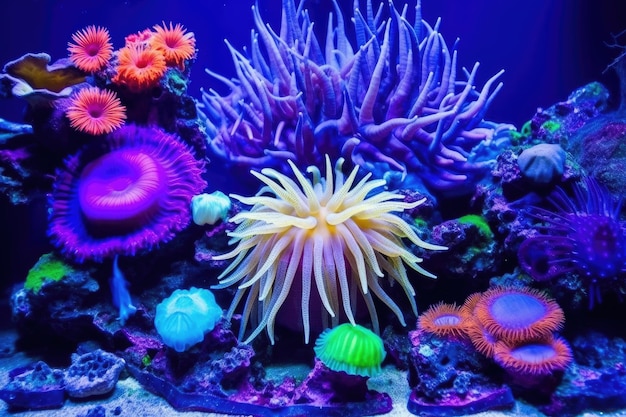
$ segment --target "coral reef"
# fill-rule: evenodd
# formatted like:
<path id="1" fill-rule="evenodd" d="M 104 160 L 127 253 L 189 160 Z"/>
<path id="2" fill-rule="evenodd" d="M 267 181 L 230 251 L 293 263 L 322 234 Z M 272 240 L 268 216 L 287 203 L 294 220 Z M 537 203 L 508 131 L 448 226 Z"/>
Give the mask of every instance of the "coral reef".
<path id="1" fill-rule="evenodd" d="M 52 252 L 42 256 L 12 291 L 10 307 L 20 340 L 0 355 L 23 351 L 45 360 L 10 371 L 0 396 L 12 410 L 62 407 L 66 397 L 74 402 L 109 401 L 118 380 L 129 374 L 151 392 L 163 396 L 174 409 L 261 416 L 362 416 L 388 413 L 394 405 L 385 390 L 387 366 L 408 372 L 408 411 L 423 416 L 464 415 L 493 409 L 509 409 L 520 399 L 549 416 L 574 416 L 586 410 L 624 409 L 626 333 L 619 319 L 624 313 L 626 239 L 623 212 L 624 103 L 610 112 L 608 90 L 596 82 L 578 89 L 564 101 L 538 111 L 518 133 L 512 125 L 488 121 L 487 113 L 501 87 L 502 71 L 479 83 L 478 64 L 459 72 L 459 45 L 445 43 L 438 20 L 433 26 L 422 19 L 420 0 L 413 11 L 392 3 L 352 2 L 352 28 L 335 0 L 323 40 L 304 3 L 282 0 L 281 29 L 274 31 L 254 5 L 251 44 L 242 51 L 225 41 L 235 67 L 234 79 L 206 70 L 226 90 L 206 89 L 198 102 L 187 93 L 196 52 L 196 35 L 180 23 L 164 22 L 128 35 L 119 49 L 114 49 L 110 29 L 89 25 L 71 36 L 67 57 L 53 63 L 47 54 L 28 54 L 6 65 L 0 77 L 0 96 L 29 100 L 22 124 L 0 119 L 0 191 L 14 205 L 49 196 L 47 219 Z M 102 416 L 107 410 L 94 403 L 86 415 Z M 612 66 L 626 76 L 625 53 Z"/>
<path id="2" fill-rule="evenodd" d="M 50 55 L 43 53 L 35 54 L 29 53 L 6 64 L 0 77 L 0 97 L 19 97 L 27 100 L 30 105 L 36 107 L 43 107 L 60 98 L 69 96 L 75 86 L 85 81 L 85 74 L 78 69 L 67 59 L 62 59 L 50 64 L 51 59 Z"/>
<path id="3" fill-rule="evenodd" d="M 565 167 L 566 154 L 559 144 L 555 144 L 542 143 L 533 146 L 522 151 L 517 160 L 521 171 L 525 177 L 538 184 L 549 184 L 562 177 Z"/>
<path id="4" fill-rule="evenodd" d="M 492 366 L 485 357 L 478 353 L 467 339 L 442 337 L 421 330 L 408 333 L 412 346 L 410 353 L 408 381 L 412 389 L 408 402 L 408 410 L 418 416 L 435 416 L 466 415 L 494 409 L 510 409 L 514 403 L 512 391 L 500 381 L 487 375 L 493 372 Z"/>

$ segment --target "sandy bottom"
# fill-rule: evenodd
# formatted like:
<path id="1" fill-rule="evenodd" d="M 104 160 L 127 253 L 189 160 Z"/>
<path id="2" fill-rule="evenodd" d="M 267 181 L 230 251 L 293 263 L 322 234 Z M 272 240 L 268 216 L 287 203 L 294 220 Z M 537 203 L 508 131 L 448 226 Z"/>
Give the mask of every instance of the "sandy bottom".
<path id="1" fill-rule="evenodd" d="M 103 407 L 106 411 L 106 416 L 149 417 L 167 417 L 171 416 L 202 417 L 212 416 L 217 417 L 228 416 L 224 414 L 197 412 L 180 412 L 175 410 L 163 399 L 144 390 L 135 379 L 129 377 L 119 381 L 114 391 L 109 397 L 92 401 L 77 402 L 67 399 L 63 408 L 54 410 L 9 412 L 5 402 L 0 401 L 0 416 L 31 417 L 80 417 L 86 415 L 88 411 L 98 406 Z M 406 379 L 406 373 L 399 371 L 394 366 L 387 366 L 379 376 L 370 379 L 369 388 L 387 393 L 392 397 L 394 405 L 393 411 L 384 415 L 389 417 L 414 416 L 407 410 L 406 403 L 409 393 L 409 389 Z M 0 358 L 0 386 L 4 386 L 8 381 L 8 371 L 17 367 L 29 364 L 37 360 L 22 353 L 17 353 L 8 357 Z M 530 405 L 518 402 L 511 411 L 503 412 L 486 412 L 473 415 L 479 417 L 491 417 L 520 416 L 530 417 L 545 416 Z M 266 369 L 268 377 L 278 380 L 285 376 L 305 377 L 309 370 L 308 366 L 284 366 Z M 581 417 L 601 416 L 606 417 L 626 417 L 626 410 L 615 413 L 582 413 Z M 3 332 L 0 336 L 4 345 L 11 340 L 12 334 Z"/>

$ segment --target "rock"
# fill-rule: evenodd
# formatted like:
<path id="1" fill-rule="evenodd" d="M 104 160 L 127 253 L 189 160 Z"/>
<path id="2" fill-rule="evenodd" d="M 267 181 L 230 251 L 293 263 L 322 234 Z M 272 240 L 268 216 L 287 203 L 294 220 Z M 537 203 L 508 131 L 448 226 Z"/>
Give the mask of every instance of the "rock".
<path id="1" fill-rule="evenodd" d="M 113 354 L 112 354 L 99 349 L 79 356 L 74 354 L 72 358 L 72 364 L 68 369 L 65 376 L 66 388 L 68 395 L 73 398 L 84 398 L 109 394 L 114 389 L 119 377 L 120 373 L 125 367 L 125 361 Z"/>
<path id="2" fill-rule="evenodd" d="M 40 361 L 28 367 L 17 368 L 9 372 L 10 382 L 0 390 L 0 399 L 4 400 L 8 405 L 10 409 L 19 409 L 38 410 L 58 408 L 62 407 L 64 402 L 64 384 L 62 371 L 50 368 L 45 362 Z"/>

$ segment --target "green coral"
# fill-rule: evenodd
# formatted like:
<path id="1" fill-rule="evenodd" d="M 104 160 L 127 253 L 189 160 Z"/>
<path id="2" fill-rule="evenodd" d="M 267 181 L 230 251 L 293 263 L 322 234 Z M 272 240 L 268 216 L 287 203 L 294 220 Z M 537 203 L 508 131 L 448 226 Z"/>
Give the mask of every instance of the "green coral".
<path id="1" fill-rule="evenodd" d="M 46 281 L 59 281 L 71 273 L 72 268 L 57 258 L 52 254 L 44 254 L 33 267 L 29 271 L 24 286 L 25 289 L 38 293 Z"/>
<path id="2" fill-rule="evenodd" d="M 524 123 L 520 131 L 521 135 L 525 137 L 530 137 L 532 134 L 532 120 L 528 120 L 528 121 Z"/>
<path id="3" fill-rule="evenodd" d="M 148 354 L 147 354 L 143 356 L 141 360 L 143 366 L 147 368 L 148 367 L 151 365 L 152 361 L 152 357 Z"/>
<path id="4" fill-rule="evenodd" d="M 468 225 L 474 225 L 478 230 L 481 235 L 489 239 L 493 239 L 493 233 L 490 228 L 486 220 L 483 216 L 473 214 L 469 214 L 458 218 L 458 222 L 462 224 Z"/>
<path id="5" fill-rule="evenodd" d="M 561 123 L 555 121 L 549 120 L 545 122 L 544 122 L 541 127 L 546 131 L 550 133 L 553 133 L 561 128 Z"/>
<path id="6" fill-rule="evenodd" d="M 376 376 L 381 370 L 381 365 L 386 355 L 382 339 L 372 331 L 362 326 L 349 323 L 344 323 L 332 329 L 327 329 L 318 337 L 314 350 L 319 360 L 327 367 L 336 372 L 344 372 L 350 375 L 357 375 L 365 377 Z"/>

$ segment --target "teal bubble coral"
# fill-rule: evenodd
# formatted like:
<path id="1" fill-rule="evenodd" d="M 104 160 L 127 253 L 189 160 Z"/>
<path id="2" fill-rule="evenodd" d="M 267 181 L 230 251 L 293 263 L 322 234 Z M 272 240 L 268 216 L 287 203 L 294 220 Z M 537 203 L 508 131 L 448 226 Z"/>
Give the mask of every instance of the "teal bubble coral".
<path id="1" fill-rule="evenodd" d="M 179 289 L 175 291 L 167 298 L 157 305 L 154 323 L 157 331 L 165 344 L 178 352 L 184 352 L 192 346 L 204 340 L 205 334 L 211 331 L 222 316 L 222 309 L 217 305 L 213 293 L 209 290 L 192 287 L 188 290 Z"/>
<path id="2" fill-rule="evenodd" d="M 362 326 L 345 323 L 332 329 L 325 330 L 317 339 L 314 350 L 318 358 L 325 366 L 334 371 L 366 377 L 376 376 L 381 370 L 381 365 L 386 355 L 382 339 L 373 332 Z"/>

